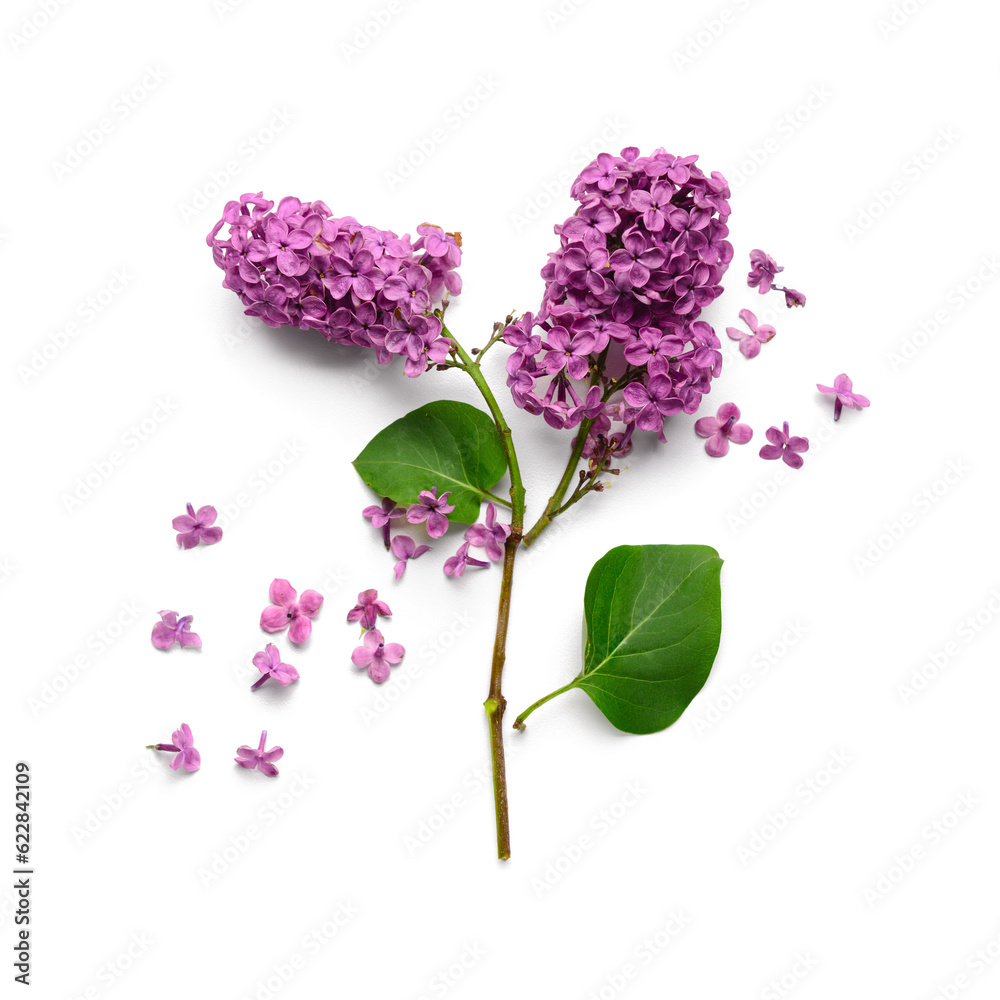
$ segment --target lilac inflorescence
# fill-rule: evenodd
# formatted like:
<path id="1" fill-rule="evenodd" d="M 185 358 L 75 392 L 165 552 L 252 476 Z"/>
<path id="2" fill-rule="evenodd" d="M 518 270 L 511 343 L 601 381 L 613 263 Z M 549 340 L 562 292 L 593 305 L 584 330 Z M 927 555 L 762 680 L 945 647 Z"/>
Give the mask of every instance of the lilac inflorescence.
<path id="1" fill-rule="evenodd" d="M 554 428 L 572 428 L 585 419 L 590 420 L 585 456 L 598 463 L 629 453 L 633 429 L 654 431 L 663 439 L 663 418 L 674 413 L 694 413 L 722 367 L 721 343 L 710 325 L 698 318 L 701 310 L 723 292 L 720 282 L 733 256 L 726 223 L 730 214 L 728 182 L 717 172 L 707 175 L 695 165 L 696 156 L 676 157 L 660 149 L 647 157 L 631 146 L 617 156 L 602 152 L 577 178 L 570 191 L 581 207 L 555 230 L 561 243 L 541 272 L 546 287 L 538 314 L 527 313 L 504 330 L 504 341 L 514 349 L 507 362 L 508 382 L 516 405 L 542 417 Z"/>
<path id="2" fill-rule="evenodd" d="M 335 218 L 326 204 L 285 197 L 276 206 L 257 192 L 227 203 L 222 218 L 207 237 L 217 265 L 225 271 L 224 286 L 236 292 L 249 314 L 274 327 L 286 325 L 317 330 L 329 341 L 374 349 L 379 363 L 388 363 L 395 354 L 404 356 L 406 374 L 413 378 L 446 359 L 452 342 L 443 335 L 441 318 L 435 314 L 447 297 L 461 292 L 461 278 L 456 271 L 461 261 L 460 236 L 428 224 L 417 226 L 418 239 L 360 224 L 354 217 Z M 219 239 L 219 232 L 228 224 L 228 239 Z"/>

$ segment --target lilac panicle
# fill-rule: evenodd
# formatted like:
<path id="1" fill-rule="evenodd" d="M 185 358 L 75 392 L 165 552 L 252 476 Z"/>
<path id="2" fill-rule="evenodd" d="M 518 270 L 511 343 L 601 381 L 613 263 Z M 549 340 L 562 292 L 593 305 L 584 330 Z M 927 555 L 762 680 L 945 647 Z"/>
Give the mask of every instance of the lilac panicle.
<path id="1" fill-rule="evenodd" d="M 586 420 L 594 421 L 583 454 L 608 459 L 616 448 L 628 447 L 633 427 L 662 435 L 664 418 L 672 413 L 694 413 L 722 367 L 721 345 L 712 327 L 698 316 L 722 291 L 721 281 L 734 254 L 728 239 L 729 188 L 721 173 L 704 174 L 693 156 L 677 157 L 660 148 L 647 157 L 631 146 L 617 156 L 604 152 L 583 170 L 570 189 L 579 206 L 573 216 L 554 228 L 560 243 L 540 273 L 546 284 L 540 308 L 506 327 L 503 340 L 514 349 L 507 362 L 508 382 L 515 404 L 558 428 L 571 428 Z M 626 391 L 618 396 L 611 378 Z"/>
<path id="2" fill-rule="evenodd" d="M 246 307 L 245 312 L 272 327 L 289 326 L 319 331 L 329 342 L 370 348 L 381 365 L 401 354 L 406 374 L 413 378 L 446 359 L 452 343 L 443 334 L 439 311 L 447 296 L 461 293 L 461 281 L 457 269 L 461 261 L 461 236 L 425 223 L 417 227 L 418 239 L 361 224 L 351 216 L 336 217 L 322 201 L 304 202 L 294 197 L 283 198 L 276 207 L 259 192 L 227 203 L 222 217 L 206 238 L 218 266 L 225 271 L 223 286 L 234 291 Z"/>

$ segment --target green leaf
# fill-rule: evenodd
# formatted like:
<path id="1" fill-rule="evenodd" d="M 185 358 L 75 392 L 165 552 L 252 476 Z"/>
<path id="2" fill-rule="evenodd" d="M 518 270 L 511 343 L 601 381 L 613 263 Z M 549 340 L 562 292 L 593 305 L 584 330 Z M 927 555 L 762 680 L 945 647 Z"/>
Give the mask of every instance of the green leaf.
<path id="1" fill-rule="evenodd" d="M 615 547 L 593 566 L 586 585 L 584 603 L 586 634 L 583 669 L 576 679 L 534 703 L 515 720 L 515 728 L 524 729 L 524 719 L 543 703 L 573 688 L 583 689 L 616 728 L 634 734 L 654 733 L 673 724 L 705 684 L 718 650 L 721 632 L 720 557 L 712 547 L 695 545 L 649 545 Z"/>
<path id="2" fill-rule="evenodd" d="M 404 505 L 416 503 L 420 491 L 436 487 L 439 495 L 450 490 L 449 502 L 457 507 L 450 517 L 458 522 L 471 523 L 478 519 L 481 502 L 506 472 L 506 460 L 499 433 L 492 418 L 474 406 L 454 400 L 439 400 L 418 408 L 384 428 L 365 447 L 352 463 L 361 477 L 379 496 L 387 496 Z"/>
<path id="3" fill-rule="evenodd" d="M 675 722 L 706 682 L 719 647 L 721 631 L 720 557 L 712 547 L 696 545 L 648 545 L 615 547 L 594 565 L 587 582 L 583 607 L 587 632 L 583 670 L 572 685 L 586 692 L 616 729 L 638 734 L 660 731 Z"/>

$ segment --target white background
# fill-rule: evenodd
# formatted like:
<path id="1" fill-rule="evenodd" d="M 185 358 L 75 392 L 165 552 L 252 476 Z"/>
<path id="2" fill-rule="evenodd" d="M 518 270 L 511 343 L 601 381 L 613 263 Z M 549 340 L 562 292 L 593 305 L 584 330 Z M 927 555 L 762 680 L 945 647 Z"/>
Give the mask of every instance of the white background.
<path id="1" fill-rule="evenodd" d="M 824 997 L 996 996 L 1000 963 L 977 965 L 977 948 L 1000 954 L 997 763 L 996 407 L 996 8 L 988 3 L 731 3 L 553 5 L 402 1 L 351 50 L 376 7 L 310 2 L 66 3 L 12 1 L 4 7 L 2 86 L 7 125 L 0 260 L 6 283 L 2 406 L 6 448 L 3 531 L 5 788 L 19 759 L 33 767 L 33 982 L 43 998 L 393 996 Z M 552 225 L 572 211 L 568 183 L 594 152 L 630 145 L 692 154 L 731 179 L 735 256 L 724 295 L 705 316 L 721 331 L 746 306 L 775 322 L 779 334 L 752 363 L 731 352 L 711 405 L 734 399 L 756 431 L 752 444 L 710 461 L 687 420 L 671 421 L 666 448 L 644 439 L 610 492 L 590 498 L 518 563 L 507 671 L 508 719 L 578 671 L 583 583 L 591 564 L 616 543 L 693 542 L 715 545 L 725 559 L 723 643 L 709 684 L 672 729 L 642 738 L 619 735 L 578 691 L 547 705 L 507 741 L 513 860 L 496 862 L 483 711 L 499 570 L 447 581 L 439 566 L 461 539 L 454 531 L 393 585 L 390 559 L 359 512 L 371 498 L 348 463 L 380 426 L 435 397 L 475 398 L 456 372 L 410 380 L 313 334 L 246 321 L 203 240 L 227 200 L 245 191 L 325 199 L 335 211 L 404 233 L 425 220 L 463 231 L 465 288 L 449 324 L 471 347 L 509 310 L 536 308 Z M 327 595 L 310 644 L 287 655 L 303 677 L 294 687 L 248 693 L 269 581 L 278 575 Z M 381 689 L 348 661 L 358 633 L 343 620 L 359 589 L 376 586 L 396 612 L 384 631 L 409 652 Z M 561 470 L 569 438 L 509 406 L 535 514 Z M 216 547 L 178 551 L 169 523 L 187 502 L 229 504 L 249 496 Z M 794 312 L 744 286 L 751 248 L 773 253 L 809 305 Z M 765 428 L 785 420 L 814 444 L 800 473 L 756 457 Z M 153 650 L 148 635 L 161 607 L 194 614 L 203 652 Z M 167 739 L 181 720 L 191 724 L 204 760 L 200 773 L 180 776 L 144 744 Z M 277 780 L 235 768 L 232 754 L 265 728 L 286 753 Z M 845 370 L 873 405 L 832 425 L 832 402 L 813 388 Z M 14 933 L 11 890 L 0 891 L 5 956 Z M 96 469 L 98 487 L 78 505 L 65 500 Z M 505 402 L 500 348 L 487 367 Z M 444 137 L 414 169 L 434 128 Z M 110 124 L 89 154 L 86 133 Z M 952 642 L 942 670 L 926 664 Z M 337 910 L 354 914 L 332 938 Z"/>

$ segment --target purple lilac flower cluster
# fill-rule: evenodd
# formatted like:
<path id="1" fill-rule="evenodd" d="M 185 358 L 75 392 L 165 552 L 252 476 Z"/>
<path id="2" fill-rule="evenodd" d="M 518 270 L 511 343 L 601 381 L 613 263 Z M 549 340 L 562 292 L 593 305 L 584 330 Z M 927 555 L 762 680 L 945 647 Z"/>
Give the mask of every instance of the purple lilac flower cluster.
<path id="1" fill-rule="evenodd" d="M 374 349 L 379 363 L 388 363 L 394 354 L 405 356 L 405 373 L 413 378 L 446 359 L 452 342 L 442 334 L 442 321 L 433 310 L 441 305 L 447 294 L 458 295 L 462 284 L 457 269 L 461 261 L 461 237 L 429 224 L 417 226 L 418 240 L 362 224 L 352 217 L 335 218 L 324 202 L 303 202 L 294 197 L 283 197 L 276 207 L 258 192 L 227 203 L 222 217 L 206 238 L 218 266 L 225 271 L 224 286 L 236 292 L 249 314 L 274 327 L 286 325 L 318 330 L 329 341 Z M 219 239 L 219 232 L 228 224 L 228 239 Z"/>
<path id="2" fill-rule="evenodd" d="M 696 164 L 696 156 L 676 157 L 661 149 L 646 157 L 630 146 L 618 156 L 603 153 L 581 172 L 570 191 L 581 207 L 555 231 L 561 243 L 541 272 L 546 287 L 538 314 L 527 313 L 504 330 L 504 341 L 515 350 L 507 362 L 508 381 L 515 403 L 557 428 L 571 428 L 585 419 L 593 421 L 584 455 L 597 464 L 628 454 L 633 429 L 655 431 L 663 441 L 663 418 L 674 413 L 695 413 L 722 366 L 721 344 L 712 327 L 698 318 L 700 311 L 723 291 L 720 282 L 733 256 L 726 223 L 730 214 L 728 182 L 717 171 L 707 176 Z"/>

